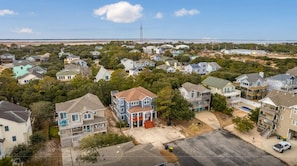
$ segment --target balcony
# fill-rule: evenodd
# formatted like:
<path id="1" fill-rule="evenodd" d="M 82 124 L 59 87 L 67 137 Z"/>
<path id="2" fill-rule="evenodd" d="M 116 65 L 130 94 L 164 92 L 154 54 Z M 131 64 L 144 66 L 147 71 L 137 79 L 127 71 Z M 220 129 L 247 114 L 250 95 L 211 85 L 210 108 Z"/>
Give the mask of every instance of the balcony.
<path id="1" fill-rule="evenodd" d="M 274 115 L 278 113 L 277 109 L 276 111 L 275 108 L 272 109 L 268 107 L 261 107 L 261 109 L 260 109 L 263 113 L 271 115 Z"/>
<path id="2" fill-rule="evenodd" d="M 68 126 L 68 120 L 66 119 L 61 119 L 63 120 L 59 120 L 59 126 L 63 127 Z"/>

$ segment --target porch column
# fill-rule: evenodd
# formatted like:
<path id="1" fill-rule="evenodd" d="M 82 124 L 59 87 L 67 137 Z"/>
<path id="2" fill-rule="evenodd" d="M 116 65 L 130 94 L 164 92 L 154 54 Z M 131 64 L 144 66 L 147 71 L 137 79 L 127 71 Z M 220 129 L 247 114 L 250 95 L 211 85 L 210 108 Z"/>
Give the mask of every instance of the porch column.
<path id="1" fill-rule="evenodd" d="M 152 122 L 154 117 L 153 116 L 153 111 L 150 111 L 151 115 L 151 119 L 150 117 L 151 120 Z"/>
<path id="2" fill-rule="evenodd" d="M 145 116 L 146 112 L 142 112 L 142 125 L 144 128 Z"/>
<path id="3" fill-rule="evenodd" d="M 130 116 L 130 128 L 133 128 L 133 112 Z"/>
<path id="4" fill-rule="evenodd" d="M 137 127 L 139 127 L 139 112 L 137 112 Z"/>

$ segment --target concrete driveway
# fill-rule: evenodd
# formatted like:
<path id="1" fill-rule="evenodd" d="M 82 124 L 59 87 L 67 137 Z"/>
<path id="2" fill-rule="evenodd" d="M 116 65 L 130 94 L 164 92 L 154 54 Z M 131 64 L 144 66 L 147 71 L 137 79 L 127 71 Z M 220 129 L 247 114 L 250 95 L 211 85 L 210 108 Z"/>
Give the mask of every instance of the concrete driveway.
<path id="1" fill-rule="evenodd" d="M 142 144 L 151 143 L 153 144 L 153 146 L 159 149 L 163 149 L 164 147 L 164 145 L 162 144 L 166 143 L 185 138 L 185 136 L 179 131 L 181 130 L 177 125 L 176 127 L 172 126 L 164 126 L 160 127 L 155 127 L 146 129 L 143 127 L 129 129 L 122 132 L 127 136 L 133 136 L 136 140 L 138 142 Z"/>
<path id="2" fill-rule="evenodd" d="M 243 166 L 241 165 L 248 166 L 282 166 L 287 164 L 277 158 L 262 150 L 242 140 L 228 131 L 226 130 L 216 130 L 211 132 L 203 134 L 199 136 L 187 139 L 175 141 L 167 145 L 174 147 L 173 153 L 179 157 L 180 165 L 186 166 L 190 165 L 201 166 L 199 165 L 215 166 L 219 165 L 226 166 Z"/>
<path id="3" fill-rule="evenodd" d="M 207 111 L 203 111 L 201 112 L 195 113 L 195 118 L 200 120 L 205 123 L 211 127 L 215 129 L 219 129 L 221 127 L 219 122 L 215 115 L 211 112 Z"/>

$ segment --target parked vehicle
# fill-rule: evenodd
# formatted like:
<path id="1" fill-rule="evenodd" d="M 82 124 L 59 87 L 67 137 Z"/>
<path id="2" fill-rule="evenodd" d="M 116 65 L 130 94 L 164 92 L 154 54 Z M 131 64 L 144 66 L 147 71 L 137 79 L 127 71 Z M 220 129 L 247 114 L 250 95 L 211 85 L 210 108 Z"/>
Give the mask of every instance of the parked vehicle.
<path id="1" fill-rule="evenodd" d="M 282 141 L 278 143 L 273 146 L 273 149 L 281 153 L 282 153 L 286 150 L 291 149 L 291 144 L 290 143 L 285 141 Z"/>

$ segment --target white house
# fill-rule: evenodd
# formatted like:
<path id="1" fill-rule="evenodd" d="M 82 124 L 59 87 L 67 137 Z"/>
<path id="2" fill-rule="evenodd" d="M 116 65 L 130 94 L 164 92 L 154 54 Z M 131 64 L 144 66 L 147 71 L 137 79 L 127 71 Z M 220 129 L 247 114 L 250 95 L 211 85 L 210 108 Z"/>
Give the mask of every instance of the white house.
<path id="1" fill-rule="evenodd" d="M 123 64 L 125 68 L 125 71 L 128 71 L 134 69 L 134 61 L 130 59 L 126 58 L 125 58 L 121 60 L 121 64 Z"/>
<path id="2" fill-rule="evenodd" d="M 215 62 L 208 62 L 207 65 L 206 70 L 207 74 L 212 73 L 210 72 L 216 71 L 222 68 L 221 67 L 220 65 L 219 65 Z"/>
<path id="3" fill-rule="evenodd" d="M 265 81 L 269 86 L 268 90 L 270 91 L 274 89 L 275 90 L 284 91 L 293 93 L 297 93 L 297 77 L 293 76 L 295 75 L 285 74 L 279 74 L 271 77 L 267 77 L 265 80 Z"/>
<path id="4" fill-rule="evenodd" d="M 207 62 L 201 62 L 197 64 L 190 64 L 184 67 L 185 72 L 188 73 L 195 73 L 199 74 L 204 75 L 207 73 L 206 70 L 207 66 Z"/>
<path id="5" fill-rule="evenodd" d="M 0 101 L 0 159 L 6 155 L 10 154 L 14 146 L 18 145 L 19 144 L 28 144 L 29 142 L 29 138 L 32 134 L 32 130 L 30 116 L 30 111 L 26 108 L 16 104 L 5 101 Z"/>
<path id="6" fill-rule="evenodd" d="M 101 67 L 96 76 L 94 81 L 97 82 L 102 79 L 103 80 L 108 81 L 112 78 L 111 77 L 112 72 L 106 69 L 102 66 Z"/>

